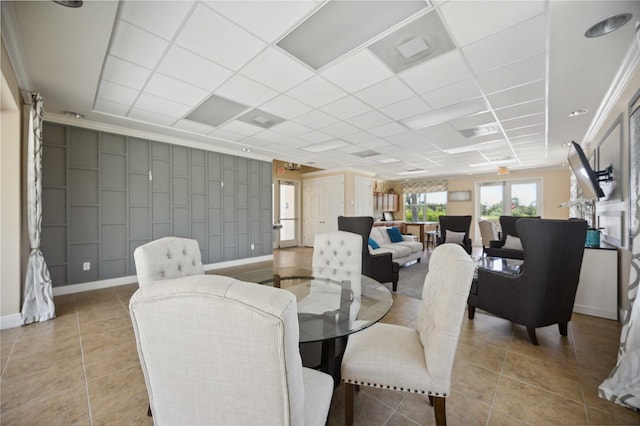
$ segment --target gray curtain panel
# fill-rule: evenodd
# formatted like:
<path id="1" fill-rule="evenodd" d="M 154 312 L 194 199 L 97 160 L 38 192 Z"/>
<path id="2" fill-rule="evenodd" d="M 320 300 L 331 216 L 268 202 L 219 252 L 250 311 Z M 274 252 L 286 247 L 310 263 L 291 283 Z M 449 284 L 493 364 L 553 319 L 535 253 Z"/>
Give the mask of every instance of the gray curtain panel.
<path id="1" fill-rule="evenodd" d="M 630 247 L 632 254 L 629 289 L 628 291 L 629 307 L 624 311 L 622 320 L 623 326 L 621 334 L 617 363 L 610 375 L 599 387 L 598 394 L 602 398 L 633 409 L 640 410 L 640 302 L 638 296 L 638 291 L 640 283 L 640 127 L 640 107 L 630 116 L 630 183 L 631 207 L 630 211 L 631 221 L 630 226 L 631 230 Z"/>
<path id="2" fill-rule="evenodd" d="M 55 317 L 55 309 L 52 291 L 52 283 L 47 265 L 40 248 L 42 212 L 42 138 L 43 104 L 41 96 L 33 92 L 28 127 L 27 190 L 27 202 L 28 228 L 31 248 L 28 260 L 25 283 L 23 308 L 21 312 L 23 325 L 49 320 Z"/>

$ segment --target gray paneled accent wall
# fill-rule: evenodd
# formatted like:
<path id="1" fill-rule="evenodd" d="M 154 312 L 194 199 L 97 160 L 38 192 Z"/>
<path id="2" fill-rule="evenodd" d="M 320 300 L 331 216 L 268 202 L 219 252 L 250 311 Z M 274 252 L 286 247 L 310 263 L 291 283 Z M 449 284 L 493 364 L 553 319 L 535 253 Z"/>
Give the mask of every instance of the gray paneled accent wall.
<path id="1" fill-rule="evenodd" d="M 151 240 L 171 235 L 198 239 L 204 264 L 272 254 L 272 168 L 271 163 L 175 145 L 51 123 L 44 123 L 42 251 L 49 266 L 54 287 L 136 274 L 133 256 L 135 248 Z"/>

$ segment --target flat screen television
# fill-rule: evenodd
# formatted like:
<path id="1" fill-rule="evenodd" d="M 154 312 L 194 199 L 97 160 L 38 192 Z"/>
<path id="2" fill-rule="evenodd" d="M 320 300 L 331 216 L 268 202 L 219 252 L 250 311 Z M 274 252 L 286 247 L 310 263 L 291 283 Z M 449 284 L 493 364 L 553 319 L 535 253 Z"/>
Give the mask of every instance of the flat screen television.
<path id="1" fill-rule="evenodd" d="M 604 197 L 604 193 L 599 184 L 598 173 L 593 170 L 585 154 L 580 145 L 573 141 L 572 142 L 570 151 L 568 157 L 568 161 L 586 200 L 590 200 L 598 198 Z"/>

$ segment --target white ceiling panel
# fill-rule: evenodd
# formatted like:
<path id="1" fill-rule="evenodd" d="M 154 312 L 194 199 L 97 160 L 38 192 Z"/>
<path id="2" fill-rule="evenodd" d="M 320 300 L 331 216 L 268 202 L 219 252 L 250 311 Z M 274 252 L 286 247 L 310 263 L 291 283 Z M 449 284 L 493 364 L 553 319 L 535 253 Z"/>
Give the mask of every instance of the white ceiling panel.
<path id="1" fill-rule="evenodd" d="M 290 138 L 287 135 L 273 131 L 269 130 L 264 130 L 253 135 L 252 134 L 252 138 L 257 138 L 261 140 L 273 143 L 281 143 Z"/>
<path id="2" fill-rule="evenodd" d="M 502 125 L 505 130 L 510 130 L 535 125 L 544 125 L 545 121 L 545 113 L 540 113 L 536 114 L 502 121 Z"/>
<path id="3" fill-rule="evenodd" d="M 340 119 L 346 120 L 357 115 L 359 115 L 372 110 L 373 109 L 353 96 L 347 96 L 324 106 L 320 108 L 320 110 L 333 116 Z"/>
<path id="4" fill-rule="evenodd" d="M 95 104 L 95 111 L 116 115 L 125 116 L 130 109 L 130 105 L 125 105 L 107 100 L 99 98 L 97 98 Z"/>
<path id="5" fill-rule="evenodd" d="M 379 126 L 390 122 L 391 119 L 377 111 L 378 110 L 374 110 L 351 118 L 347 121 L 351 124 L 363 129 L 365 129 Z"/>
<path id="6" fill-rule="evenodd" d="M 211 133 L 211 132 L 215 131 L 215 127 L 211 126 L 198 122 L 186 119 L 182 119 L 174 123 L 172 127 L 192 132 L 196 133 L 207 134 Z"/>
<path id="7" fill-rule="evenodd" d="M 496 116 L 501 120 L 505 120 L 518 117 L 541 113 L 545 112 L 545 99 L 539 99 L 533 101 L 527 102 L 520 104 L 502 108 L 495 110 Z"/>
<path id="8" fill-rule="evenodd" d="M 391 105 L 381 108 L 380 111 L 395 120 L 400 120 L 409 117 L 428 112 L 432 110 L 420 97 L 415 96 L 413 97 Z"/>
<path id="9" fill-rule="evenodd" d="M 401 80 L 396 77 L 390 78 L 360 91 L 355 94 L 357 97 L 373 107 L 378 108 L 395 103 L 408 98 L 414 96 L 415 92 L 408 88 Z"/>
<path id="10" fill-rule="evenodd" d="M 110 53 L 118 57 L 150 69 L 154 69 L 168 46 L 168 42 L 143 30 L 138 28 L 123 21 L 118 21 L 112 40 L 110 48 Z"/>
<path id="11" fill-rule="evenodd" d="M 264 40 L 270 43 L 277 39 L 317 5 L 315 1 L 220 1 L 217 0 L 204 2 L 210 7 Z"/>
<path id="12" fill-rule="evenodd" d="M 537 81 L 534 82 L 489 95 L 488 99 L 493 109 L 506 107 L 536 100 L 545 98 L 545 81 Z"/>
<path id="13" fill-rule="evenodd" d="M 241 134 L 221 129 L 218 129 L 211 133 L 210 134 L 211 136 L 222 139 L 232 141 L 239 141 L 242 139 L 246 138 L 246 135 Z"/>
<path id="14" fill-rule="evenodd" d="M 474 73 L 482 73 L 540 54 L 545 51 L 546 41 L 545 33 L 546 23 L 545 14 L 539 16 L 514 26 L 469 45 L 462 49 Z"/>
<path id="15" fill-rule="evenodd" d="M 108 56 L 103 71 L 102 78 L 105 80 L 138 90 L 142 89 L 151 74 L 151 70 L 113 56 Z"/>
<path id="16" fill-rule="evenodd" d="M 277 96 L 277 92 L 265 86 L 240 75 L 236 74 L 215 91 L 216 94 L 234 101 L 251 106 L 257 106 Z"/>
<path id="17" fill-rule="evenodd" d="M 271 113 L 286 119 L 292 119 L 312 110 L 312 108 L 285 95 L 281 95 L 260 106 L 261 110 Z"/>
<path id="18" fill-rule="evenodd" d="M 138 91 L 124 86 L 106 81 L 101 81 L 98 93 L 98 97 L 108 101 L 114 102 L 125 105 L 132 105 L 138 95 Z"/>
<path id="19" fill-rule="evenodd" d="M 472 79 L 466 79 L 434 90 L 426 93 L 422 94 L 422 98 L 428 103 L 431 108 L 438 109 L 480 97 L 481 93 L 476 84 Z"/>
<path id="20" fill-rule="evenodd" d="M 344 59 L 321 72 L 322 76 L 346 91 L 353 92 L 360 90 L 393 76 L 392 71 L 387 68 L 380 60 L 367 49 L 363 49 L 358 52 Z"/>
<path id="21" fill-rule="evenodd" d="M 314 110 L 294 119 L 298 123 L 304 125 L 313 129 L 318 129 L 340 121 L 336 118 L 318 110 Z"/>
<path id="22" fill-rule="evenodd" d="M 280 91 L 285 91 L 307 79 L 315 75 L 309 68 L 294 60 L 280 51 L 274 48 L 269 48 L 257 56 L 242 69 L 241 74 L 251 78 L 254 80 Z"/>
<path id="23" fill-rule="evenodd" d="M 256 54 L 265 47 L 265 43 L 246 31 L 222 17 L 203 5 L 198 4 L 180 32 L 176 40 L 176 44 L 215 62 L 236 71 L 245 64 Z"/>
<path id="24" fill-rule="evenodd" d="M 164 126 L 168 126 L 175 122 L 175 118 L 171 117 L 151 111 L 138 108 L 132 108 L 127 117 L 144 122 L 148 122 Z"/>
<path id="25" fill-rule="evenodd" d="M 160 74 L 156 72 L 146 85 L 144 92 L 174 101 L 187 105 L 199 104 L 204 98 L 208 96 L 209 92 L 205 90 Z"/>
<path id="26" fill-rule="evenodd" d="M 385 137 L 396 134 L 401 133 L 407 130 L 404 126 L 395 122 L 391 122 L 380 126 L 369 129 L 370 133 L 379 137 Z"/>
<path id="27" fill-rule="evenodd" d="M 288 122 L 281 123 L 274 126 L 272 128 L 273 131 L 284 134 L 290 136 L 295 136 L 306 133 L 311 132 L 309 131 L 313 130 L 307 127 L 291 121 L 286 121 Z"/>
<path id="28" fill-rule="evenodd" d="M 455 82 L 469 78 L 471 75 L 462 57 L 458 51 L 453 50 L 423 63 L 405 71 L 399 74 L 400 78 L 410 87 L 419 93 L 424 93 Z"/>
<path id="29" fill-rule="evenodd" d="M 545 79 L 545 75 L 546 63 L 545 56 L 541 54 L 507 65 L 485 73 L 478 75 L 478 79 L 480 86 L 484 92 L 488 94 L 531 82 Z"/>
<path id="30" fill-rule="evenodd" d="M 545 130 L 545 125 L 539 125 L 523 127 L 511 130 L 506 130 L 506 133 L 509 138 L 521 136 L 525 136 L 543 134 Z"/>
<path id="31" fill-rule="evenodd" d="M 170 49 L 165 56 L 158 69 L 159 72 L 209 91 L 216 89 L 219 86 L 234 73 L 230 70 L 182 48 L 174 45 Z"/>
<path id="32" fill-rule="evenodd" d="M 234 120 L 220 127 L 220 129 L 225 131 L 243 135 L 250 136 L 255 134 L 263 130 L 262 128 L 255 126 L 242 122 Z"/>
<path id="33" fill-rule="evenodd" d="M 495 118 L 491 112 L 484 112 L 482 113 L 476 114 L 469 116 L 464 117 L 451 120 L 449 124 L 454 128 L 458 130 L 468 129 L 471 128 L 486 124 L 493 123 L 496 121 Z"/>
<path id="34" fill-rule="evenodd" d="M 327 141 L 334 138 L 332 136 L 322 132 L 316 131 L 314 131 L 303 134 L 299 135 L 298 137 L 303 140 L 311 143 L 315 143 Z M 307 144 L 304 145 L 308 145 L 308 142 Z"/>
<path id="35" fill-rule="evenodd" d="M 440 9 L 446 23 L 454 38 L 460 46 L 464 46 L 540 14 L 544 13 L 545 7 L 545 2 L 541 0 L 532 1 L 455 1 L 444 4 Z"/>
<path id="36" fill-rule="evenodd" d="M 376 138 L 375 136 L 367 132 L 361 131 L 357 132 L 342 136 L 342 139 L 346 140 L 355 144 L 358 144 L 370 141 Z"/>
<path id="37" fill-rule="evenodd" d="M 189 106 L 153 95 L 145 93 L 142 93 L 135 103 L 134 107 L 157 113 L 163 115 L 177 118 L 182 117 L 188 113 L 190 109 Z"/>
<path id="38" fill-rule="evenodd" d="M 302 102 L 312 106 L 318 108 L 347 95 L 346 92 L 320 77 L 317 76 L 305 81 L 287 92 L 287 95 Z"/>
<path id="39" fill-rule="evenodd" d="M 337 138 L 354 133 L 358 132 L 359 129 L 344 122 L 338 122 L 323 128 L 319 130 Z"/>
<path id="40" fill-rule="evenodd" d="M 120 17 L 128 22 L 167 40 L 171 40 L 175 35 L 182 22 L 193 5 L 194 1 L 165 1 L 159 2 L 137 1 L 124 1 L 120 3 Z"/>

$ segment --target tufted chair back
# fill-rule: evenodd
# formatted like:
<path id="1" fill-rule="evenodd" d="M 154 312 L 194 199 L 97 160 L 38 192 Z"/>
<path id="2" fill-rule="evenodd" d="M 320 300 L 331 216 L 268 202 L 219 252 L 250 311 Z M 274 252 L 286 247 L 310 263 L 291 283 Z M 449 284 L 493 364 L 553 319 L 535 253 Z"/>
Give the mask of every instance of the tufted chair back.
<path id="1" fill-rule="evenodd" d="M 345 280 L 353 278 L 355 276 L 360 277 L 362 270 L 362 236 L 350 232 L 340 231 L 334 231 L 328 233 L 316 234 L 314 241 L 314 248 L 312 260 L 312 264 L 314 275 L 339 280 Z"/>
<path id="2" fill-rule="evenodd" d="M 167 237 L 152 241 L 137 248 L 134 253 L 136 267 L 139 286 L 142 287 L 153 281 L 179 278 L 192 275 L 200 275 L 204 273 L 199 246 L 197 240 L 175 237 Z"/>
<path id="3" fill-rule="evenodd" d="M 429 271 L 425 279 L 422 297 L 423 302 L 419 312 L 416 327 L 419 334 L 431 379 L 431 391 L 437 394 L 450 395 L 451 376 L 465 309 L 473 277 L 475 266 L 471 258 L 459 244 L 443 244 L 433 251 L 429 263 Z"/>

